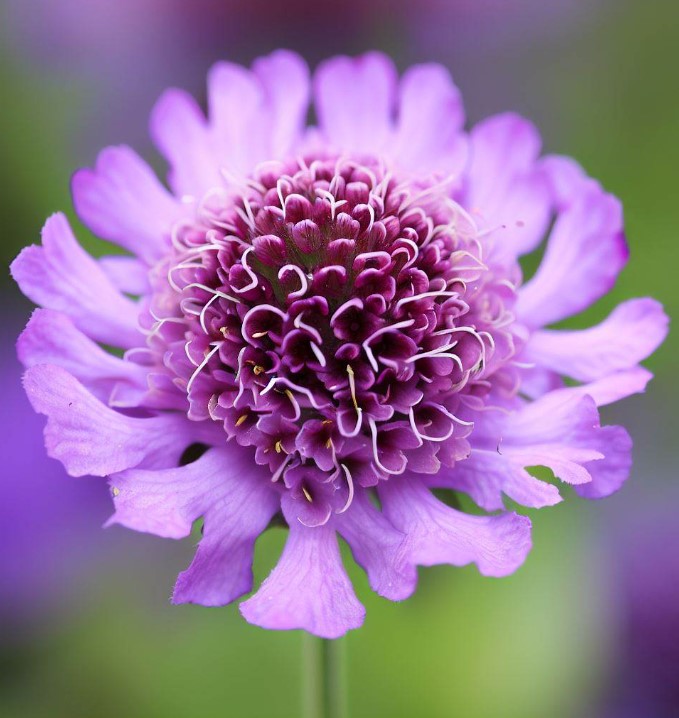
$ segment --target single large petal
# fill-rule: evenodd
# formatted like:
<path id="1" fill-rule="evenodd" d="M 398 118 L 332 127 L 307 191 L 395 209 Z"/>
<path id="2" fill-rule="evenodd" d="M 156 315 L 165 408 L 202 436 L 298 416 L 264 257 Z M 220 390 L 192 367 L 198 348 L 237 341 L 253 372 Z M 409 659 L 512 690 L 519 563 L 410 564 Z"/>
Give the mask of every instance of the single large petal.
<path id="1" fill-rule="evenodd" d="M 224 185 L 224 181 L 210 129 L 200 107 L 188 93 L 177 89 L 169 89 L 163 93 L 152 110 L 150 128 L 153 141 L 170 165 L 169 182 L 176 194 L 199 200 L 210 190 Z"/>
<path id="2" fill-rule="evenodd" d="M 397 164 L 409 170 L 427 173 L 439 172 L 449 175 L 460 175 L 467 157 L 467 141 L 462 131 L 464 123 L 464 110 L 461 95 L 444 66 L 433 64 L 414 66 L 404 74 L 399 87 L 399 111 L 393 147 L 388 151 Z"/>
<path id="3" fill-rule="evenodd" d="M 171 227 L 178 220 L 187 214 L 187 207 L 183 205 L 164 188 L 154 173 L 142 159 L 128 146 L 108 147 L 100 153 L 94 170 L 82 169 L 75 173 L 72 180 L 72 194 L 75 208 L 83 222 L 99 237 L 114 242 L 150 264 L 160 259 L 169 248 Z"/>
<path id="4" fill-rule="evenodd" d="M 368 576 L 371 588 L 378 594 L 395 601 L 403 600 L 412 594 L 416 586 L 417 578 L 415 569 L 406 559 L 404 541 L 406 537 L 392 526 L 385 516 L 372 505 L 365 491 L 359 489 L 346 513 L 336 516 L 335 522 L 339 532 L 350 546 L 356 562 L 363 567 Z"/>
<path id="5" fill-rule="evenodd" d="M 585 188 L 576 192 L 569 206 L 559 214 L 549 238 L 542 263 L 533 278 L 520 290 L 516 308 L 517 317 L 530 327 L 540 327 L 562 320 L 584 309 L 609 291 L 627 260 L 629 254 L 623 231 L 622 206 L 616 198 L 584 182 Z"/>
<path id="6" fill-rule="evenodd" d="M 103 476 L 140 465 L 151 468 L 177 465 L 181 454 L 188 445 L 209 438 L 203 426 L 195 426 L 180 414 L 166 414 L 145 418 L 133 418 L 114 411 L 101 403 L 63 368 L 51 365 L 38 365 L 28 369 L 24 376 L 24 385 L 30 401 L 36 411 L 48 417 L 45 433 L 46 447 L 50 456 L 61 461 L 71 476 L 95 475 Z"/>
<path id="7" fill-rule="evenodd" d="M 581 166 L 572 158 L 559 155 L 547 155 L 540 160 L 540 164 L 545 173 L 548 180 L 552 197 L 557 210 L 562 210 L 571 205 L 574 197 L 588 187 L 601 189 L 600 183 L 587 175 Z"/>
<path id="8" fill-rule="evenodd" d="M 253 65 L 252 70 L 264 89 L 266 103 L 263 109 L 270 117 L 268 143 L 270 158 L 280 159 L 286 157 L 299 141 L 305 126 L 311 90 L 308 65 L 298 54 L 284 50 L 279 50 L 268 56 L 256 59 Z"/>
<path id="9" fill-rule="evenodd" d="M 108 522 L 169 538 L 181 538 L 190 534 L 194 520 L 204 516 L 203 536 L 191 566 L 179 575 L 173 596 L 173 603 L 190 602 L 213 606 L 227 604 L 252 588 L 252 565 L 255 540 L 266 527 L 279 506 L 279 498 L 264 470 L 255 464 L 252 452 L 235 446 L 210 450 L 196 461 L 185 466 L 163 470 L 132 469 L 111 476 L 111 483 L 116 511 Z"/>
<path id="10" fill-rule="evenodd" d="M 468 493 L 479 506 L 490 511 L 503 507 L 503 493 L 522 505 L 536 508 L 554 504 L 561 500 L 557 487 L 537 479 L 526 471 L 527 467 L 543 466 L 550 468 L 558 478 L 573 485 L 580 494 L 590 496 L 602 496 L 617 490 L 627 478 L 631 464 L 631 442 L 621 427 L 601 427 L 594 397 L 585 392 L 587 387 L 570 387 L 551 392 L 510 414 L 500 423 L 479 424 L 476 428 L 471 457 L 451 470 L 443 469 L 433 485 L 444 486 Z M 607 398 L 609 387 L 601 386 L 590 390 L 601 398 Z"/>
<path id="11" fill-rule="evenodd" d="M 116 512 L 109 518 L 108 525 L 118 524 L 137 531 L 149 533 L 166 538 L 180 539 L 190 534 L 194 521 L 203 516 L 211 505 L 220 501 L 223 497 L 222 484 L 229 481 L 229 462 L 231 454 L 221 449 L 213 448 L 195 461 L 187 465 L 160 470 L 130 469 L 110 475 L 110 485 Z"/>
<path id="12" fill-rule="evenodd" d="M 11 272 L 24 294 L 37 304 L 62 312 L 71 318 L 77 327 L 93 339 L 115 346 L 129 347 L 143 343 L 143 337 L 137 327 L 138 310 L 135 303 L 121 294 L 113 285 L 97 262 L 84 251 L 75 238 L 65 216 L 59 212 L 48 219 L 42 231 L 42 246 L 34 245 L 24 248 L 11 265 Z"/>
<path id="13" fill-rule="evenodd" d="M 606 426 L 597 431 L 598 450 L 605 454 L 605 458 L 601 461 L 592 462 L 586 466 L 592 477 L 591 482 L 574 487 L 576 492 L 583 497 L 591 499 L 604 498 L 618 491 L 629 476 L 632 465 L 632 441 L 627 431 L 622 426 Z"/>
<path id="14" fill-rule="evenodd" d="M 551 391 L 566 389 L 581 396 L 590 395 L 598 407 L 613 403 L 637 393 L 642 393 L 653 376 L 651 372 L 640 366 L 615 372 L 594 381 L 574 386 L 564 387 L 564 380 L 559 374 L 546 368 L 541 368 L 534 365 L 526 367 L 522 370 L 521 393 L 526 397 L 537 398 Z"/>
<path id="15" fill-rule="evenodd" d="M 204 512 L 203 536 L 191 565 L 179 575 L 172 598 L 174 603 L 196 603 L 208 606 L 225 605 L 251 590 L 253 581 L 252 566 L 256 539 L 267 527 L 280 505 L 279 495 L 272 487 L 269 475 L 255 465 L 252 453 L 239 448 L 222 453 L 213 460 L 219 482 L 211 502 Z"/>
<path id="16" fill-rule="evenodd" d="M 577 331 L 557 330 L 540 330 L 532 335 L 523 353 L 523 360 L 581 381 L 593 381 L 607 376 L 615 372 L 631 369 L 648 356 L 663 342 L 668 330 L 668 318 L 660 304 L 648 298 L 630 300 L 621 304 L 600 324 L 591 328 Z"/>
<path id="17" fill-rule="evenodd" d="M 107 352 L 77 329 L 71 320 L 62 313 L 47 309 L 38 309 L 33 314 L 26 328 L 17 341 L 17 351 L 20 360 L 26 368 L 41 364 L 52 364 L 62 367 L 87 387 L 93 394 L 104 402 L 108 402 L 114 387 L 121 382 L 134 386 L 139 391 L 143 393 L 146 389 L 146 377 L 148 369 L 132 362 L 126 361 Z"/>
<path id="18" fill-rule="evenodd" d="M 108 278 L 119 291 L 127 294 L 140 296 L 150 291 L 149 276 L 149 269 L 143 262 L 134 257 L 122 255 L 107 255 L 99 259 L 99 264 Z"/>
<path id="19" fill-rule="evenodd" d="M 492 248 L 492 256 L 498 261 L 513 259 L 534 249 L 542 239 L 547 228 L 551 209 L 549 186 L 546 176 L 537 163 L 541 142 L 538 132 L 530 122 L 516 115 L 509 113 L 492 117 L 477 124 L 472 130 L 470 137 L 470 160 L 466 180 L 464 205 L 473 216 L 480 218 L 481 227 L 488 233 L 486 244 Z"/>
<path id="20" fill-rule="evenodd" d="M 311 528 L 304 526 L 296 520 L 294 509 L 289 511 L 284 497 L 283 508 L 290 527 L 287 541 L 278 564 L 256 593 L 240 605 L 241 614 L 251 623 L 270 629 L 282 630 L 301 629 L 325 638 L 337 638 L 363 623 L 365 610 L 357 599 L 342 563 L 334 527 L 330 524 Z"/>
<path id="21" fill-rule="evenodd" d="M 326 61 L 319 66 L 314 77 L 314 93 L 320 128 L 330 144 L 339 150 L 372 153 L 379 153 L 391 139 L 397 86 L 397 73 L 392 61 L 381 53 L 372 52 L 357 58 L 337 57 Z"/>
<path id="22" fill-rule="evenodd" d="M 255 61 L 252 71 L 231 63 L 221 62 L 212 67 L 208 76 L 209 117 L 216 147 L 220 149 L 220 158 L 228 172 L 243 175 L 249 173 L 260 162 L 286 157 L 298 142 L 305 122 L 309 98 L 309 73 L 306 64 L 296 53 L 279 51 Z"/>
<path id="23" fill-rule="evenodd" d="M 591 476 L 584 465 L 588 462 L 601 460 L 604 456 L 595 437 L 600 429 L 598 411 L 592 398 L 588 396 L 581 397 L 557 391 L 548 394 L 535 401 L 526 404 L 523 409 L 510 415 L 505 422 L 497 449 L 499 453 L 507 455 L 524 466 L 546 466 L 565 482 L 574 484 L 591 482 Z"/>
<path id="24" fill-rule="evenodd" d="M 642 367 L 634 367 L 634 368 L 613 373 L 595 381 L 577 386 L 566 387 L 557 390 L 573 396 L 590 396 L 597 406 L 604 406 L 613 403 L 637 393 L 644 392 L 648 383 L 653 377 L 652 373 Z"/>
<path id="25" fill-rule="evenodd" d="M 380 486 L 379 491 L 385 515 L 397 528 L 407 535 L 407 556 L 415 564 L 428 566 L 445 563 L 460 566 L 474 562 L 483 575 L 500 577 L 513 573 L 524 561 L 531 547 L 530 520 L 510 512 L 489 516 L 474 516 L 452 509 L 434 497 L 429 489 L 417 479 L 401 476 Z"/>
<path id="26" fill-rule="evenodd" d="M 503 494 L 521 505 L 532 508 L 537 508 L 558 504 L 562 499 L 559 490 L 555 485 L 540 480 L 530 474 L 525 468 L 525 462 L 506 454 L 481 449 L 473 451 L 469 459 L 460 462 L 451 470 L 443 469 L 439 476 L 435 477 L 431 485 L 450 488 L 466 493 L 482 508 L 489 511 L 502 510 L 504 506 Z"/>

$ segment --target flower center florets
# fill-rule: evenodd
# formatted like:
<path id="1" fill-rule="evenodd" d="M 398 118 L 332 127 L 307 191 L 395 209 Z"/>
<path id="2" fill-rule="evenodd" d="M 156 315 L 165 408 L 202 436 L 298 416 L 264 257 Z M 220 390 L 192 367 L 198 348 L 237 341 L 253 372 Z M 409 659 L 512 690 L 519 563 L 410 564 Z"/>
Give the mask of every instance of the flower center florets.
<path id="1" fill-rule="evenodd" d="M 262 165 L 245 185 L 216 190 L 203 199 L 195 221 L 174 228 L 172 257 L 157 272 L 153 309 L 158 319 L 152 340 L 163 345 L 164 362 L 188 397 L 190 419 L 220 421 L 227 435 L 243 446 L 255 447 L 257 463 L 269 465 L 274 482 L 279 480 L 314 507 L 311 524 L 327 514 L 337 482 L 348 488 L 343 500 L 350 501 L 354 482 L 369 486 L 407 469 L 431 474 L 465 455 L 471 423 L 460 418 L 462 408 L 483 401 L 512 291 L 486 268 L 474 221 L 451 198 L 447 184 L 394 177 L 379 162 L 329 158 Z M 501 342 L 504 362 L 511 342 Z"/>

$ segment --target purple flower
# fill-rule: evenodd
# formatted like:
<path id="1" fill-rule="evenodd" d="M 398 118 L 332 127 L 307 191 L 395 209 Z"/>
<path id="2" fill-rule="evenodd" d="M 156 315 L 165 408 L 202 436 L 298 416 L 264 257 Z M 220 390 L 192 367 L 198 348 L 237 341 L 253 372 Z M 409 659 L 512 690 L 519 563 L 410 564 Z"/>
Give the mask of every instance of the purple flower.
<path id="1" fill-rule="evenodd" d="M 204 532 L 194 560 L 177 582 L 172 600 L 222 606 L 251 591 L 254 541 L 280 513 L 290 530 L 280 562 L 257 592 L 240 606 L 247 620 L 270 629 L 300 628 L 330 638 L 361 625 L 364 615 L 341 562 L 337 535 L 344 537 L 376 592 L 394 601 L 406 598 L 415 589 L 417 565 L 475 563 L 483 575 L 504 576 L 518 569 L 530 548 L 530 521 L 504 507 L 503 495 L 531 508 L 560 502 L 558 486 L 535 479 L 525 467 L 546 466 L 584 497 L 604 497 L 619 488 L 629 471 L 631 441 L 622 427 L 600 427 L 597 407 L 643 390 L 651 374 L 637 365 L 662 342 L 668 323 L 659 304 L 647 298 L 625 302 L 599 325 L 579 332 L 544 328 L 582 310 L 608 291 L 627 259 L 620 204 L 568 158 L 540 156 L 540 138 L 531 124 L 515 115 L 494 116 L 465 133 L 461 96 L 442 66 L 414 66 L 399 80 L 391 61 L 379 54 L 325 61 L 310 82 L 305 63 L 292 53 L 280 52 L 256 61 L 251 71 L 221 62 L 208 74 L 208 120 L 188 94 L 167 90 L 152 112 L 151 134 L 170 164 L 169 192 L 130 148 L 116 147 L 103 151 L 94 170 L 80 170 L 73 179 L 74 202 L 81 219 L 96 233 L 132 254 L 94 260 L 79 247 L 63 214 L 48 219 L 40 247 L 26 247 L 11 268 L 26 295 L 40 305 L 18 343 L 28 394 L 36 410 L 47 415 L 46 448 L 73 474 L 108 476 L 116 506 L 110 522 L 172 538 L 186 537 L 201 516 Z M 433 496 L 435 487 L 468 493 L 487 515 L 468 515 Z M 525 283 L 517 258 L 536 249 L 547 235 L 547 248 L 539 271 Z M 311 91 L 318 120 L 316 127 L 304 126 Z M 101 343 L 125 350 L 122 359 L 102 349 Z"/>
<path id="2" fill-rule="evenodd" d="M 648 494 L 630 503 L 616 512 L 617 520 L 608 527 L 602 574 L 610 574 L 610 610 L 616 620 L 614 638 L 608 663 L 609 680 L 604 693 L 603 708 L 596 714 L 612 718 L 670 718 L 679 714 L 679 604 L 677 593 L 679 585 L 679 526 L 676 520 L 676 490 L 659 489 L 663 482 L 656 482 L 650 501 Z M 661 478 L 672 480 L 673 474 Z"/>

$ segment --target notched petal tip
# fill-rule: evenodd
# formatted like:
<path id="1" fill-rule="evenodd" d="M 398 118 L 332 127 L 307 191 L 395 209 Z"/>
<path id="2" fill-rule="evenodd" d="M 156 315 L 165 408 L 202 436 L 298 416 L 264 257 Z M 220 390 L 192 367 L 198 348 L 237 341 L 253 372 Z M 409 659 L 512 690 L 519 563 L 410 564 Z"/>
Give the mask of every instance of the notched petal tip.
<path id="1" fill-rule="evenodd" d="M 321 62 L 314 75 L 313 87 L 320 128 L 327 139 L 337 150 L 378 153 L 383 150 L 391 135 L 395 109 L 398 74 L 392 60 L 382 53 L 370 52 L 355 58 L 340 56 Z"/>
<path id="2" fill-rule="evenodd" d="M 367 573 L 371 588 L 379 595 L 393 601 L 401 601 L 407 599 L 415 590 L 417 583 L 417 568 L 407 559 L 407 536 L 396 529 L 380 511 L 372 505 L 364 490 L 358 490 L 348 511 L 335 519 L 335 524 L 341 536 L 346 540 L 350 547 L 355 560 Z"/>
<path id="3" fill-rule="evenodd" d="M 296 522 L 284 500 L 283 509 L 290 526 L 289 534 L 280 560 L 269 576 L 254 595 L 240 605 L 240 611 L 247 621 L 268 629 L 278 630 L 301 629 L 324 638 L 332 639 L 340 637 L 350 630 L 362 626 L 366 611 L 356 597 L 349 579 L 344 569 L 334 528 L 330 525 L 313 528 L 307 528 Z"/>
<path id="4" fill-rule="evenodd" d="M 591 499 L 598 499 L 607 497 L 617 492 L 629 477 L 632 464 L 632 454 L 633 442 L 628 432 L 622 426 L 605 426 L 600 429 L 598 438 L 600 449 L 604 456 L 602 460 L 590 463 L 587 467 L 592 477 L 592 482 L 575 487 L 575 491 L 584 498 Z"/>
<path id="5" fill-rule="evenodd" d="M 186 208 L 165 189 L 149 166 L 127 145 L 107 147 L 99 153 L 94 169 L 83 168 L 74 173 L 71 180 L 71 190 L 75 210 L 85 225 L 101 238 L 114 242 L 150 264 L 161 258 L 168 248 L 170 231 L 173 223 L 186 214 Z"/>
<path id="6" fill-rule="evenodd" d="M 509 512 L 486 516 L 470 515 L 449 507 L 433 496 L 427 487 L 412 479 L 405 479 L 379 488 L 386 517 L 407 537 L 407 557 L 413 564 L 428 566 L 445 563 L 460 566 L 475 562 L 480 573 L 486 576 L 499 577 L 511 574 L 522 565 L 532 546 L 531 535 L 531 523 L 528 518 Z"/>
<path id="7" fill-rule="evenodd" d="M 606 378 L 616 373 L 633 369 L 655 351 L 666 338 L 669 327 L 669 318 L 660 303 L 650 298 L 640 298 L 625 301 L 616 307 L 606 319 L 596 326 L 582 330 L 542 330 L 534 332 L 526 346 L 525 355 L 526 360 L 583 382 L 591 382 Z"/>

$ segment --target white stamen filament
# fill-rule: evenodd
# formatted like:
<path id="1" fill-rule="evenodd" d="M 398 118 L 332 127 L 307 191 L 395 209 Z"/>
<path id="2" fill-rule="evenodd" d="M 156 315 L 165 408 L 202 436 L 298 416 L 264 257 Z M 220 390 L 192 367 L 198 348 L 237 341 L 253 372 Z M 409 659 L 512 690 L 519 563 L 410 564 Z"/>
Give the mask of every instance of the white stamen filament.
<path id="1" fill-rule="evenodd" d="M 368 211 L 370 215 L 370 221 L 366 231 L 370 232 L 374 225 L 375 221 L 375 212 L 374 208 L 371 204 L 367 204 Z"/>
<path id="2" fill-rule="evenodd" d="M 252 247 L 249 247 L 243 254 L 241 258 L 241 265 L 248 275 L 251 281 L 245 286 L 241 288 L 233 288 L 234 292 L 241 294 L 251 290 L 257 287 L 259 283 L 259 278 L 248 265 L 247 259 L 249 254 L 254 251 Z"/>
<path id="3" fill-rule="evenodd" d="M 347 482 L 348 492 L 348 497 L 345 505 L 335 513 L 342 514 L 350 507 L 354 497 L 354 485 L 352 476 L 349 470 L 345 464 L 340 464 L 340 466 L 344 471 Z"/>
<path id="4" fill-rule="evenodd" d="M 341 420 L 338 415 L 338 425 L 341 433 L 343 437 L 348 438 L 352 438 L 358 435 L 361 430 L 363 422 L 363 410 L 359 407 L 355 407 L 356 411 L 356 423 L 354 427 L 351 431 L 347 431 Z"/>
<path id="5" fill-rule="evenodd" d="M 174 317 L 158 318 L 152 315 L 155 320 L 156 318 L 156 322 L 150 331 L 147 332 L 147 340 L 152 338 L 157 334 L 164 324 L 168 323 L 185 324 L 185 318 Z"/>
<path id="6" fill-rule="evenodd" d="M 279 384 L 282 384 L 292 390 L 300 393 L 306 396 L 313 407 L 318 410 L 322 410 L 328 406 L 328 404 L 320 405 L 310 390 L 296 384 L 284 377 L 274 377 L 269 382 L 266 387 L 262 390 L 261 395 L 265 395 L 272 389 Z"/>
<path id="7" fill-rule="evenodd" d="M 415 323 L 415 319 L 408 319 L 379 329 L 375 332 L 362 343 L 363 348 L 373 369 L 375 372 L 379 371 L 377 361 L 369 345 L 374 340 L 380 336 L 390 331 L 409 327 Z"/>
<path id="8" fill-rule="evenodd" d="M 403 473 L 407 465 L 407 461 L 402 454 L 402 466 L 397 470 L 392 470 L 383 465 L 379 458 L 377 443 L 377 428 L 375 420 L 371 418 L 368 419 L 372 437 L 372 443 L 373 459 L 376 465 L 383 471 L 391 475 L 397 475 Z"/>
<path id="9" fill-rule="evenodd" d="M 421 359 L 428 358 L 447 358 L 453 360 L 459 367 L 460 371 L 464 372 L 464 368 L 460 359 L 457 355 L 446 352 L 446 349 L 455 347 L 456 342 L 451 345 L 447 345 L 443 347 L 409 357 L 404 361 L 407 363 L 413 363 Z"/>
<path id="10" fill-rule="evenodd" d="M 357 401 L 355 381 L 355 374 L 351 365 L 347 365 L 346 370 L 347 370 L 348 378 L 352 400 L 355 409 L 359 412 L 359 407 Z"/>
<path id="11" fill-rule="evenodd" d="M 173 275 L 175 271 L 183 269 L 199 268 L 202 267 L 202 263 L 186 262 L 175 265 L 168 270 L 167 275 L 168 282 L 173 289 L 178 293 L 182 293 L 182 288 L 177 285 L 174 280 Z"/>
<path id="12" fill-rule="evenodd" d="M 343 303 L 333 314 L 330 320 L 331 327 L 336 321 L 338 317 L 351 308 L 355 308 L 359 310 L 363 310 L 363 302 L 359 297 L 355 297 Z"/>
<path id="13" fill-rule="evenodd" d="M 280 268 L 277 279 L 282 280 L 285 273 L 292 271 L 297 275 L 300 281 L 300 289 L 293 292 L 290 292 L 288 296 L 295 299 L 304 296 L 308 287 L 308 281 L 302 269 L 296 265 L 288 264 Z"/>
<path id="14" fill-rule="evenodd" d="M 191 357 L 190 352 L 190 344 L 191 343 L 187 342 L 184 345 L 184 351 L 188 359 L 193 366 L 198 366 L 198 363 Z"/>
<path id="15" fill-rule="evenodd" d="M 287 314 L 275 306 L 266 304 L 252 306 L 245 315 L 242 322 L 242 333 L 245 338 L 254 338 L 254 335 L 251 335 L 249 331 L 248 325 L 255 313 L 262 312 L 272 312 L 280 317 L 284 322 L 287 318 Z"/>
<path id="16" fill-rule="evenodd" d="M 459 418 L 443 406 L 438 406 L 439 410 L 443 412 L 452 421 L 462 426 L 470 427 L 474 427 L 474 421 L 469 421 L 463 420 Z"/>
<path id="17" fill-rule="evenodd" d="M 208 335 L 208 330 L 205 323 L 205 315 L 207 311 L 214 301 L 218 299 L 218 295 L 214 295 L 203 307 L 200 313 L 199 321 L 204 333 Z"/>
<path id="18" fill-rule="evenodd" d="M 188 382 L 186 388 L 187 393 L 189 392 L 193 383 L 199 374 L 208 363 L 214 354 L 218 351 L 220 347 L 223 342 L 219 342 L 206 356 L 203 361 L 199 364 L 197 368 L 193 373 Z"/>
<path id="19" fill-rule="evenodd" d="M 454 425 L 451 421 L 448 432 L 443 437 L 435 437 L 426 435 L 420 432 L 416 424 L 414 412 L 414 408 L 411 406 L 409 414 L 410 424 L 413 431 L 420 441 L 425 440 L 433 442 L 442 442 L 447 440 L 454 432 Z"/>
<path id="20" fill-rule="evenodd" d="M 271 481 L 273 483 L 275 483 L 279 480 L 288 464 L 292 461 L 293 454 L 289 454 L 285 456 L 285 459 L 281 463 L 281 464 L 273 475 Z"/>
<path id="21" fill-rule="evenodd" d="M 331 209 L 331 217 L 333 221 L 335 221 L 337 208 L 347 204 L 347 200 L 337 200 L 333 194 L 327 190 L 318 188 L 315 191 L 318 196 L 328 201 L 330 205 Z"/>
<path id="22" fill-rule="evenodd" d="M 314 339 L 318 344 L 322 344 L 322 338 L 319 332 L 313 327 L 307 324 L 303 321 L 304 312 L 302 312 L 296 316 L 293 322 L 293 324 L 297 329 L 301 329 L 312 335 Z"/>
<path id="23" fill-rule="evenodd" d="M 321 367 L 325 368 L 327 364 L 325 357 L 321 350 L 315 342 L 311 341 L 310 343 L 310 347 L 312 351 L 316 357 Z"/>
<path id="24" fill-rule="evenodd" d="M 459 293 L 454 291 L 442 291 L 430 291 L 400 299 L 396 304 L 396 309 L 399 310 L 404 305 L 411 302 L 431 297 L 442 298 L 446 297 L 447 298 L 459 296 Z"/>
<path id="25" fill-rule="evenodd" d="M 191 283 L 184 288 L 186 289 L 193 288 L 197 288 L 207 292 L 215 295 L 219 297 L 233 302 L 240 305 L 241 301 L 237 298 L 233 297 L 225 293 L 215 289 L 210 288 L 206 285 L 199 283 Z"/>
<path id="26" fill-rule="evenodd" d="M 399 238 L 399 242 L 409 244 L 413 249 L 412 255 L 404 265 L 402 269 L 407 269 L 413 265 L 416 261 L 419 256 L 419 248 L 417 244 L 412 240 L 405 237 Z M 399 248 L 394 252 L 392 256 L 395 256 L 398 252 L 406 250 L 405 248 Z"/>

